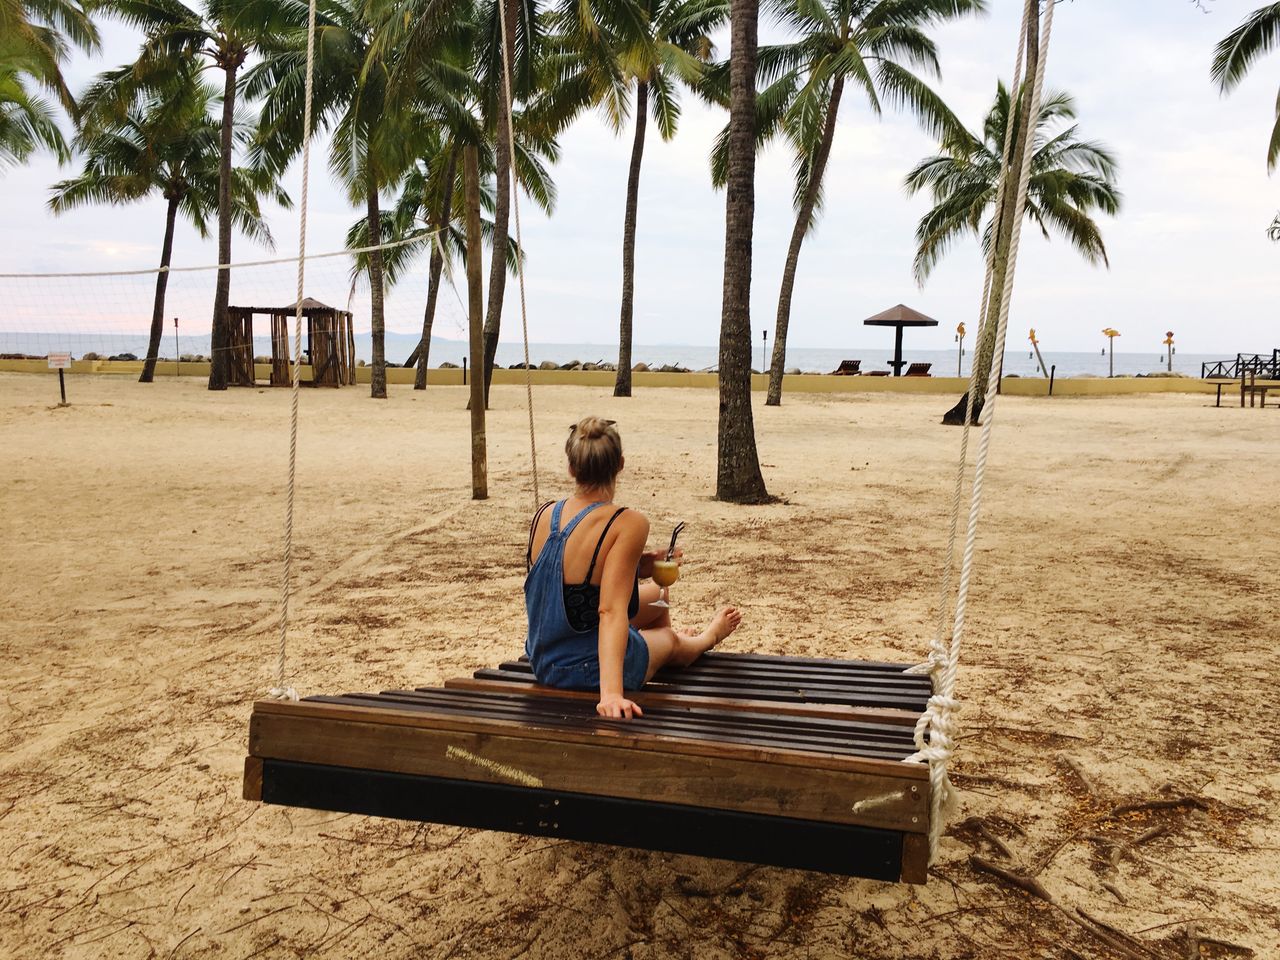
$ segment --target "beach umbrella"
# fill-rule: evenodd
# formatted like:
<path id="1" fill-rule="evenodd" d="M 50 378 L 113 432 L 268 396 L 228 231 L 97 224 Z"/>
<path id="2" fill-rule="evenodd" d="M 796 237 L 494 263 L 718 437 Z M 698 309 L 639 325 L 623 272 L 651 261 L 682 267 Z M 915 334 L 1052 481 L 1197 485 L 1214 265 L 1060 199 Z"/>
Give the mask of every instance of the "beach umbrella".
<path id="1" fill-rule="evenodd" d="M 1163 342 L 1167 349 L 1167 367 L 1168 371 L 1172 372 L 1172 357 L 1174 350 L 1174 335 L 1173 331 L 1167 331 L 1165 340 Z"/>
<path id="2" fill-rule="evenodd" d="M 894 376 L 901 376 L 905 362 L 902 357 L 903 331 L 905 327 L 929 327 L 938 325 L 938 321 L 901 304 L 865 320 L 863 325 L 876 326 L 890 326 L 895 328 L 895 346 L 894 359 L 890 364 L 894 372 Z"/>

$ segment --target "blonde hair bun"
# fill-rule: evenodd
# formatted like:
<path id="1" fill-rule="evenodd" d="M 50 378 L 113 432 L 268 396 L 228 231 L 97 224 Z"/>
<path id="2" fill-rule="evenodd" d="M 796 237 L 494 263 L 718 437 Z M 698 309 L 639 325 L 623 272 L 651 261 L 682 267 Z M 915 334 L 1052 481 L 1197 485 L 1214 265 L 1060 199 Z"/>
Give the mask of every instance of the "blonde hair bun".
<path id="1" fill-rule="evenodd" d="M 588 416 L 571 426 L 565 449 L 570 471 L 580 485 L 590 488 L 612 487 L 622 466 L 622 443 L 614 421 L 594 416 Z"/>

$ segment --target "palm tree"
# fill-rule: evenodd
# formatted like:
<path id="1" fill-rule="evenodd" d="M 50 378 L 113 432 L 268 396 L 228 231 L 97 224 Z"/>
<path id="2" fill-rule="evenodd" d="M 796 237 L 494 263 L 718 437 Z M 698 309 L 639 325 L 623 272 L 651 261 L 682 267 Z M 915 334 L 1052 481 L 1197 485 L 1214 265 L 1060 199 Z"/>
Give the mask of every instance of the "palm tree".
<path id="1" fill-rule="evenodd" d="M 639 182 L 648 120 L 651 113 L 661 138 L 667 142 L 675 136 L 681 111 L 678 96 L 679 83 L 698 91 L 714 51 L 709 35 L 729 18 L 728 0 L 618 0 L 611 6 L 632 8 L 612 11 L 618 24 L 611 31 L 598 21 L 586 26 L 578 16 L 565 24 L 570 35 L 578 35 L 582 52 L 593 60 L 603 52 L 608 59 L 603 69 L 591 71 L 598 87 L 589 94 L 592 100 L 603 105 L 606 118 L 619 130 L 626 117 L 622 111 L 634 88 L 635 128 L 630 163 L 625 207 L 622 259 L 623 263 L 619 357 L 614 396 L 631 396 L 635 249 Z"/>
<path id="2" fill-rule="evenodd" d="M 195 70 L 180 71 L 169 83 L 147 95 L 140 95 L 121 115 L 112 97 L 126 67 L 102 75 L 82 97 L 82 126 L 74 146 L 86 158 L 80 175 L 55 184 L 49 206 L 56 215 L 90 203 L 124 204 L 140 201 L 159 193 L 166 201 L 165 230 L 156 282 L 149 344 L 140 382 L 152 382 L 163 327 L 165 299 L 177 217 L 180 211 L 204 238 L 208 235 L 209 218 L 217 209 L 220 161 L 220 123 L 211 111 L 218 109 L 217 88 L 201 82 Z M 232 213 L 235 224 L 247 235 L 272 247 L 272 239 L 259 207 L 259 193 L 271 189 L 277 201 L 288 206 L 288 196 L 268 186 L 258 172 L 237 168 L 232 175 Z M 239 140 L 248 134 L 240 128 Z"/>
<path id="3" fill-rule="evenodd" d="M 779 293 L 767 405 L 780 405 L 791 309 L 799 257 L 805 237 L 814 229 L 822 202 L 822 188 L 846 85 L 860 91 L 874 114 L 881 114 L 885 104 L 909 109 L 926 129 L 938 136 L 961 125 L 937 94 L 917 75 L 920 70 L 936 78 L 940 73 L 936 47 L 926 31 L 953 18 L 985 11 L 985 0 L 790 0 L 779 13 L 797 35 L 794 41 L 761 49 L 757 79 L 762 85 L 757 112 L 756 142 L 759 147 L 782 134 L 796 155 L 795 218 Z M 722 132 L 712 156 L 713 182 L 723 184 L 726 134 Z"/>
<path id="4" fill-rule="evenodd" d="M 1023 98 L 1016 102 L 1002 82 L 979 135 L 962 130 L 945 137 L 940 154 L 923 159 L 905 178 L 909 195 L 928 190 L 935 204 L 916 227 L 915 278 L 923 285 L 939 260 L 957 240 L 969 234 L 980 236 L 986 253 L 1008 233 L 994 211 L 1002 168 L 1017 168 L 1002 156 L 1011 117 L 1020 131 Z M 1101 233 L 1094 214 L 1116 215 L 1123 199 L 1116 185 L 1117 160 L 1102 143 L 1079 140 L 1074 101 L 1064 93 L 1049 93 L 1042 103 L 1035 130 L 1025 217 L 1038 226 L 1046 239 L 1054 232 L 1066 239 L 1089 263 L 1110 266 Z M 984 382 L 993 362 L 995 323 L 1000 297 L 992 296 L 975 357 L 980 382 Z M 948 416 L 962 423 L 966 397 Z M 1003 290 L 1004 271 L 998 270 L 991 289 Z M 974 417 L 980 412 L 981 400 L 975 396 Z"/>
<path id="5" fill-rule="evenodd" d="M 34 152 L 43 148 L 54 154 L 61 165 L 70 159 L 70 151 L 54 117 L 51 104 L 29 91 L 22 71 L 15 69 L 12 61 L 6 60 L 0 68 L 0 167 L 22 163 Z"/>
<path id="6" fill-rule="evenodd" d="M 445 266 L 465 261 L 465 206 L 463 172 L 461 165 L 461 142 L 443 136 L 443 127 L 435 126 L 426 131 L 424 155 L 406 174 L 400 185 L 400 194 L 391 209 L 382 213 L 382 230 L 378 244 L 397 244 L 382 252 L 385 284 L 388 289 L 400 280 L 425 249 L 429 249 L 428 286 L 421 339 L 404 365 L 416 365 L 415 389 L 425 389 L 431 337 L 442 276 Z M 556 189 L 540 159 L 521 148 L 521 184 L 535 184 L 527 192 L 547 215 L 552 211 Z M 482 238 L 491 243 L 494 232 L 492 215 L 496 202 L 493 149 L 490 143 L 478 159 L 481 180 L 479 196 L 482 211 L 490 216 L 481 220 Z M 347 232 L 347 247 L 357 249 L 372 246 L 367 218 L 360 219 Z M 356 255 L 352 278 L 368 277 L 369 255 L 364 253 Z M 513 238 L 508 237 L 508 262 L 513 271 L 522 256 Z M 549 151 L 548 160 L 556 157 L 553 144 L 537 144 L 534 149 Z M 518 141 L 523 144 L 521 117 L 517 114 L 516 125 Z"/>
<path id="7" fill-rule="evenodd" d="M 179 0 L 112 0 L 104 5 L 105 11 L 145 33 L 142 51 L 118 96 L 127 102 L 131 90 L 162 83 L 187 59 L 203 55 L 210 66 L 223 71 L 218 208 L 218 264 L 230 264 L 234 207 L 232 181 L 234 131 L 239 71 L 249 55 L 277 37 L 295 10 L 274 0 L 205 0 L 202 8 L 189 7 Z M 222 390 L 227 388 L 229 363 L 226 317 L 231 280 L 230 269 L 219 269 L 213 306 L 209 390 Z"/>
<path id="8" fill-rule="evenodd" d="M 96 52 L 100 46 L 98 31 L 90 16 L 94 5 L 83 0 L 0 0 L 0 62 L 6 70 L 26 75 L 53 93 L 72 117 L 76 117 L 77 107 L 60 69 L 73 46 L 87 53 Z"/>
<path id="9" fill-rule="evenodd" d="M 50 91 L 73 120 L 77 114 L 77 105 L 64 80 L 61 68 L 73 46 L 90 53 L 98 50 L 99 38 L 86 6 L 76 0 L 0 0 L 0 167 L 23 162 L 38 149 L 48 149 L 62 164 L 71 158 L 68 147 L 54 117 L 52 105 L 32 91 L 32 84 Z"/>
<path id="10" fill-rule="evenodd" d="M 510 167 L 511 134 L 504 80 L 504 64 L 508 65 L 512 100 L 518 102 L 527 101 L 536 89 L 534 61 L 541 51 L 542 24 L 538 12 L 538 0 L 490 0 L 479 5 L 483 40 L 478 46 L 476 73 L 486 94 L 481 103 L 487 130 L 492 130 L 495 147 L 497 193 L 494 217 L 493 254 L 491 258 L 488 294 L 483 332 L 484 350 L 484 392 L 487 407 L 501 322 L 507 272 L 507 247 L 513 179 Z M 506 24 L 505 43 L 498 6 L 503 3 L 502 14 Z"/>
<path id="11" fill-rule="evenodd" d="M 1217 45 L 1211 69 L 1211 75 L 1220 92 L 1225 95 L 1233 91 L 1244 79 L 1257 61 L 1280 43 L 1280 3 L 1270 3 L 1254 11 L 1234 30 Z M 1267 155 L 1268 172 L 1273 171 L 1280 160 L 1280 100 L 1278 98 Z"/>
<path id="12" fill-rule="evenodd" d="M 729 75 L 729 127 L 725 154 L 726 214 L 725 249 L 719 353 L 719 407 L 716 498 L 739 503 L 760 503 L 770 500 L 759 466 L 751 401 L 751 365 L 750 291 L 753 238 L 755 157 L 756 69 L 759 0 L 732 0 Z"/>
<path id="13" fill-rule="evenodd" d="M 381 191 L 394 187 L 419 154 L 426 125 L 419 111 L 387 109 L 387 63 L 373 46 L 375 26 L 370 6 L 362 0 L 321 0 L 317 12 L 312 111 L 314 128 L 333 130 L 328 162 L 346 188 L 349 201 L 365 208 L 369 236 L 380 237 L 383 229 L 380 202 Z M 262 45 L 263 60 L 246 74 L 246 95 L 263 99 L 260 130 L 255 145 L 255 156 L 272 169 L 282 172 L 304 144 L 303 118 L 306 72 L 306 9 L 301 7 L 289 11 L 297 18 L 275 43 Z M 371 397 L 386 399 L 383 251 L 375 249 L 368 254 L 372 337 Z"/>
<path id="14" fill-rule="evenodd" d="M 442 44 L 471 38 L 466 68 L 476 81 L 476 100 L 471 109 L 480 122 L 479 130 L 462 139 L 453 120 L 445 117 L 462 144 L 473 143 L 484 153 L 484 143 L 492 143 L 496 189 L 488 296 L 483 328 L 485 393 L 487 399 L 499 334 L 509 263 L 512 172 L 504 79 L 504 62 L 510 65 L 516 132 L 516 182 L 537 201 L 538 186 L 529 169 L 533 159 L 529 147 L 522 145 L 522 135 L 549 145 L 589 100 L 581 82 L 563 83 L 565 38 L 550 36 L 548 30 L 564 17 L 549 17 L 539 12 L 539 0 L 408 0 L 380 25 L 374 48 L 390 63 L 393 97 L 415 96 L 413 85 L 439 61 Z M 595 0 L 557 0 L 561 7 L 590 13 Z M 499 3 L 507 25 L 507 46 L 504 54 Z M 423 109 L 436 109 L 429 97 Z M 561 56 L 548 58 L 554 47 Z"/>
<path id="15" fill-rule="evenodd" d="M 1116 215 L 1122 200 L 1116 185 L 1116 159 L 1103 144 L 1078 139 L 1078 125 L 1072 124 L 1054 133 L 1052 128 L 1064 121 L 1076 119 L 1074 100 L 1065 93 L 1052 93 L 1041 103 L 1025 214 L 1049 238 L 1051 228 L 1078 250 L 1088 263 L 1110 265 L 1094 212 Z M 980 235 L 987 252 L 993 239 L 994 218 L 987 219 L 996 199 L 1012 96 L 1002 81 L 980 135 L 965 131 L 942 142 L 942 153 L 923 159 L 906 177 L 905 186 L 910 195 L 929 190 L 935 206 L 921 219 L 916 231 L 918 249 L 914 265 L 914 276 L 922 286 L 952 243 L 967 234 Z"/>

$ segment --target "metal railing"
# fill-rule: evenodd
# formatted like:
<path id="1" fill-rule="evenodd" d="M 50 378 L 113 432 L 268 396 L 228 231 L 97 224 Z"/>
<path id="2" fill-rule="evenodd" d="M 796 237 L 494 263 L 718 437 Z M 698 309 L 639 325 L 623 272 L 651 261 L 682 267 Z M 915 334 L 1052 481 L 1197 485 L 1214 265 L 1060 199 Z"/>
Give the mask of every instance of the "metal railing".
<path id="1" fill-rule="evenodd" d="M 1250 376 L 1263 379 L 1280 380 L 1280 349 L 1276 349 L 1270 354 L 1237 354 L 1235 359 L 1202 363 L 1202 379 L 1240 379 Z"/>

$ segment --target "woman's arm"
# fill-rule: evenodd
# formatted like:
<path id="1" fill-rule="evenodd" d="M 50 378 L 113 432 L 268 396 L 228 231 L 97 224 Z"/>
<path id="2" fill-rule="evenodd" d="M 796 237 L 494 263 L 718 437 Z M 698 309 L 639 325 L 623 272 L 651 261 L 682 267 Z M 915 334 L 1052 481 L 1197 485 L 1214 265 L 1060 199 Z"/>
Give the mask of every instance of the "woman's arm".
<path id="1" fill-rule="evenodd" d="M 641 715 L 640 707 L 624 697 L 623 670 L 629 628 L 628 609 L 638 565 L 649 534 L 649 521 L 640 514 L 629 511 L 619 519 L 617 536 L 613 544 L 607 548 L 604 556 L 600 595 L 599 620 L 599 648 L 601 698 L 597 708 L 602 717 L 627 718 Z"/>

